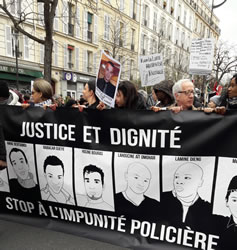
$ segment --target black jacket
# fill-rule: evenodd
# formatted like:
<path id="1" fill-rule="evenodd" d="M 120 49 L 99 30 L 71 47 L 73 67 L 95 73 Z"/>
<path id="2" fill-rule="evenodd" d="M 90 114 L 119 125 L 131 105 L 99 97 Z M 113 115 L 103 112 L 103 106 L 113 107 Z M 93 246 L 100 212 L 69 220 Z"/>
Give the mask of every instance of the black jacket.
<path id="1" fill-rule="evenodd" d="M 114 98 L 115 90 L 116 89 L 114 85 L 112 83 L 108 82 L 105 81 L 104 78 L 99 78 L 97 81 L 97 87 L 104 93 L 112 98 Z"/>

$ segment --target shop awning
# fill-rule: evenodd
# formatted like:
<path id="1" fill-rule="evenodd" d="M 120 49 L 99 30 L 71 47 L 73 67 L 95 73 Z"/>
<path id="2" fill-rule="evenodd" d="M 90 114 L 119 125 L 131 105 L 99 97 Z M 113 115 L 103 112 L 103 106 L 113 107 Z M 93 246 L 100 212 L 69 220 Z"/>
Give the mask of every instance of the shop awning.
<path id="1" fill-rule="evenodd" d="M 42 75 L 41 71 L 40 73 L 39 71 L 40 74 L 41 73 L 41 75 L 37 76 L 33 76 L 19 75 L 18 77 L 19 81 L 26 82 L 30 82 L 36 78 L 41 77 L 42 77 Z M 16 82 L 16 74 L 12 74 L 8 73 L 0 72 L 0 79 L 9 80 L 15 80 Z M 38 73 L 37 71 L 34 73 Z"/>

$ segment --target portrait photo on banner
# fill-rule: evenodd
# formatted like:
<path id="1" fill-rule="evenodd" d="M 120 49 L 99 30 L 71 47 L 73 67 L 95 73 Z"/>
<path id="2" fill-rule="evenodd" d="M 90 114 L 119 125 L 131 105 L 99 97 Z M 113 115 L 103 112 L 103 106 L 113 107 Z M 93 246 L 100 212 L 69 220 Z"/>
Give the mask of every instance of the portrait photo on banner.
<path id="1" fill-rule="evenodd" d="M 166 216 L 173 225 L 180 226 L 186 225 L 193 230 L 207 230 L 210 224 L 210 220 L 212 219 L 212 195 L 214 179 L 215 163 L 215 157 L 185 156 L 163 156 L 162 163 L 162 184 L 161 203 Z"/>
<path id="2" fill-rule="evenodd" d="M 175 189 L 174 181 L 179 174 L 185 178 L 190 180 L 190 184 L 187 184 L 187 188 L 191 189 L 193 181 L 191 181 L 191 178 L 196 180 L 200 179 L 201 180 L 199 185 L 197 184 L 198 193 L 200 197 L 204 200 L 210 203 L 212 194 L 212 189 L 214 178 L 215 157 L 180 156 L 163 156 L 163 161 L 162 172 L 163 174 L 162 178 L 163 188 L 162 192 L 166 192 L 171 191 Z"/>
<path id="3" fill-rule="evenodd" d="M 74 159 L 75 165 L 75 188 L 77 205 L 83 207 L 101 210 L 110 211 L 114 211 L 114 195 L 113 186 L 112 163 L 112 152 L 100 151 L 85 149 L 75 149 Z"/>
<path id="4" fill-rule="evenodd" d="M 157 215 L 159 210 L 160 192 L 159 169 L 159 156 L 151 155 L 138 154 L 126 153 L 115 153 L 114 162 L 115 183 L 116 191 L 115 200 L 115 204 L 116 212 L 120 214 L 135 215 L 144 217 L 145 215 L 144 211 L 149 210 L 149 215 L 153 214 L 152 210 Z"/>
<path id="5" fill-rule="evenodd" d="M 39 180 L 41 196 L 42 200 L 60 203 L 64 204 L 75 205 L 75 201 L 73 193 L 73 179 L 72 172 L 73 174 L 72 155 L 72 148 L 67 147 L 42 145 L 36 145 L 36 157 Z"/>
<path id="6" fill-rule="evenodd" d="M 107 105 L 113 107 L 114 107 L 115 103 L 116 94 L 119 82 L 121 70 L 121 66 L 120 62 L 111 57 L 104 51 L 101 52 L 101 57 L 97 75 L 96 80 L 96 94 L 99 99 Z"/>
<path id="7" fill-rule="evenodd" d="M 36 174 L 34 154 L 33 144 L 29 144 L 16 142 L 6 141 L 7 160 L 7 164 L 8 168 L 7 169 L 8 173 L 10 190 L 11 194 L 18 197 L 18 198 L 27 199 L 35 198 L 36 200 L 39 196 L 39 188 Z"/>
<path id="8" fill-rule="evenodd" d="M 214 198 L 214 202 L 213 213 L 217 215 L 227 216 L 229 217 L 234 214 L 234 218 L 235 216 L 237 219 L 237 158 L 230 158 L 220 157 L 218 163 L 217 175 L 215 193 Z M 233 212 L 236 211 L 235 213 Z"/>

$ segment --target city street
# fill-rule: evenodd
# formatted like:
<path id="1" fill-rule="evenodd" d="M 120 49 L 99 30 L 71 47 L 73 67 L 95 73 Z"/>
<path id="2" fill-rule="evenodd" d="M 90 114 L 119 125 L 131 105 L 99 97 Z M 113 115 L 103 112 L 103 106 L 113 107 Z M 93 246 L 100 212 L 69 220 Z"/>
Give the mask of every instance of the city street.
<path id="1" fill-rule="evenodd" d="M 72 235 L 57 232 L 39 228 L 16 223 L 0 220 L 0 250 L 18 250 L 16 249 L 25 250 L 73 250 L 75 249 L 80 250 L 90 249 L 93 250 L 121 250 L 128 249 L 109 244 Z"/>

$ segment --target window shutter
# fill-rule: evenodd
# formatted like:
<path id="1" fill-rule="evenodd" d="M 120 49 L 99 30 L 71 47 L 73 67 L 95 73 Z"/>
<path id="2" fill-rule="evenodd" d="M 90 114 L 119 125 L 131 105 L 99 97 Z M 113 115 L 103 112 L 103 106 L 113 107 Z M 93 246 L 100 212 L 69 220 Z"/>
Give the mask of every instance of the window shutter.
<path id="1" fill-rule="evenodd" d="M 133 14 L 134 4 L 134 0 L 130 0 L 130 17 L 133 18 Z"/>
<path id="2" fill-rule="evenodd" d="M 24 36 L 24 59 L 29 60 L 29 38 L 26 36 Z"/>
<path id="3" fill-rule="evenodd" d="M 116 44 L 119 45 L 119 39 L 123 39 L 120 37 L 120 20 L 118 20 L 116 24 L 116 28 L 115 41 Z"/>
<path id="4" fill-rule="evenodd" d="M 59 30 L 59 15 L 58 11 L 59 13 L 58 8 L 57 6 L 55 13 L 54 22 L 54 30 L 57 31 Z"/>
<path id="5" fill-rule="evenodd" d="M 142 8 L 143 6 L 143 9 L 142 14 L 143 12 L 142 20 L 142 24 L 146 23 L 145 22 L 146 13 L 145 12 L 145 4 L 143 4 Z"/>
<path id="6" fill-rule="evenodd" d="M 39 25 L 42 25 L 43 27 L 44 23 L 44 4 L 40 2 L 39 4 L 38 2 L 38 21 Z"/>
<path id="7" fill-rule="evenodd" d="M 83 29 L 84 27 L 83 32 L 83 40 L 87 41 L 87 37 L 88 27 L 88 12 L 86 11 L 84 11 L 84 25 Z"/>
<path id="8" fill-rule="evenodd" d="M 68 18 L 69 14 L 68 5 L 66 1 L 63 1 L 63 20 L 62 18 L 63 22 L 63 33 L 68 34 Z"/>
<path id="9" fill-rule="evenodd" d="M 76 37 L 79 38 L 80 38 L 80 10 L 79 6 L 77 6 L 76 13 L 75 23 L 76 29 L 75 27 L 76 31 Z"/>
<path id="10" fill-rule="evenodd" d="M 87 50 L 83 50 L 83 71 L 86 72 L 87 72 L 88 57 Z"/>
<path id="11" fill-rule="evenodd" d="M 140 16 L 139 18 L 140 12 L 140 5 L 137 1 L 136 5 L 137 4 L 136 18 L 136 19 L 139 23 L 140 18 L 139 20 Z"/>
<path id="12" fill-rule="evenodd" d="M 58 66 L 58 42 L 56 41 L 54 41 L 54 65 L 57 66 Z"/>
<path id="13" fill-rule="evenodd" d="M 7 26 L 6 24 L 5 29 L 5 33 L 6 49 L 6 56 L 12 56 L 12 37 L 11 30 L 11 26 Z"/>
<path id="14" fill-rule="evenodd" d="M 97 53 L 94 53 L 93 56 L 93 70 L 96 75 L 97 72 Z"/>
<path id="15" fill-rule="evenodd" d="M 150 27 L 150 8 L 148 6 L 147 10 L 148 9 L 147 22 L 147 27 Z"/>
<path id="16" fill-rule="evenodd" d="M 44 45 L 42 44 L 40 44 L 40 63 L 43 64 L 44 64 Z M 42 36 L 40 39 L 44 39 Z"/>
<path id="17" fill-rule="evenodd" d="M 98 19 L 97 15 L 94 15 L 94 43 L 98 43 Z"/>
<path id="18" fill-rule="evenodd" d="M 64 44 L 64 68 L 67 69 L 68 67 L 68 53 L 67 44 Z"/>
<path id="19" fill-rule="evenodd" d="M 79 49 L 77 46 L 75 49 L 75 67 L 78 72 L 79 70 Z"/>

